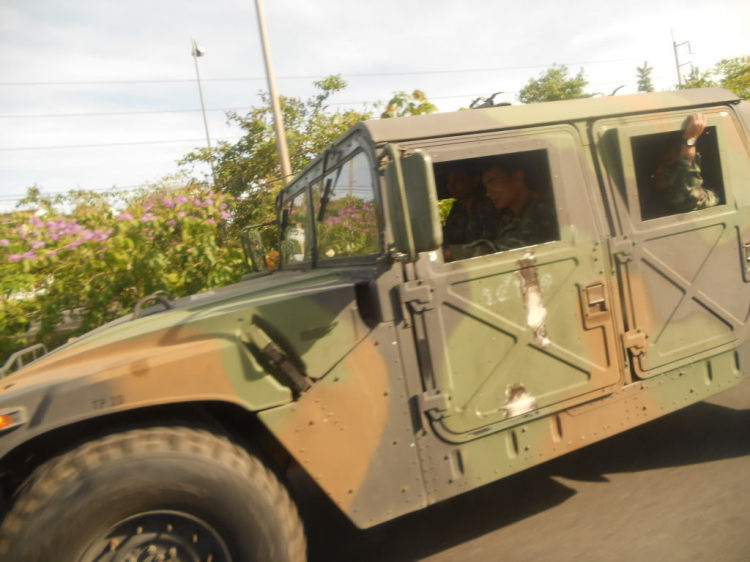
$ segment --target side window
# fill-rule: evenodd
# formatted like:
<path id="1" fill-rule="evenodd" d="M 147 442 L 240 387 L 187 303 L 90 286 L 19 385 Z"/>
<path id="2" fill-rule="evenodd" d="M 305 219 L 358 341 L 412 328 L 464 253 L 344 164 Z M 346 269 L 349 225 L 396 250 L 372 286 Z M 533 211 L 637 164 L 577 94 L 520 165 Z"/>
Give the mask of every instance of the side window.
<path id="1" fill-rule="evenodd" d="M 726 202 L 720 161 L 716 127 L 707 127 L 696 143 L 696 157 L 687 156 L 679 157 L 682 140 L 682 131 L 676 131 L 634 136 L 630 138 L 642 220 L 648 220 L 712 207 Z"/>
<path id="2" fill-rule="evenodd" d="M 318 247 L 317 258 L 320 261 L 336 258 L 370 255 L 378 253 L 380 249 L 377 208 L 375 200 L 371 163 L 365 153 L 360 152 L 328 173 L 322 182 L 313 187 L 313 202 L 315 211 L 317 243 Z"/>
<path id="3" fill-rule="evenodd" d="M 310 222 L 307 199 L 307 191 L 303 190 L 283 206 L 281 231 L 283 237 L 280 244 L 283 264 L 296 264 L 311 261 L 312 249 L 309 243 L 312 238 L 309 234 Z"/>
<path id="4" fill-rule="evenodd" d="M 462 259 L 560 240 L 560 233 L 554 198 L 548 152 L 543 149 L 486 157 L 435 163 L 434 168 L 438 189 L 447 255 L 451 260 Z"/>

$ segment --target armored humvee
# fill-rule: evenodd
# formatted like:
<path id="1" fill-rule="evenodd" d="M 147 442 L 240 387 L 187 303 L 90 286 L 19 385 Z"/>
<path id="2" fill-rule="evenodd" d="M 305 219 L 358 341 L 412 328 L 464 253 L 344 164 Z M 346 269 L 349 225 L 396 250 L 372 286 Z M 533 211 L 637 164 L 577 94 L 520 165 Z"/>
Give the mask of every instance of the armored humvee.
<path id="1" fill-rule="evenodd" d="M 304 561 L 304 530 L 284 480 L 289 469 L 302 469 L 358 527 L 369 527 L 470 490 L 644 423 L 739 384 L 749 374 L 748 315 L 750 308 L 750 105 L 721 89 L 705 89 L 548 103 L 365 122 L 352 128 L 284 188 L 278 197 L 279 265 L 270 272 L 258 230 L 249 229 L 243 241 L 256 270 L 238 284 L 176 300 L 159 294 L 129 315 L 45 355 L 0 381 L 0 464 L 4 517 L 0 531 L 2 560 L 79 562 L 127 560 Z M 457 167 L 480 167 L 495 161 L 518 163 L 532 188 L 555 205 L 555 234 L 539 243 L 507 250 L 478 239 L 482 251 L 467 259 L 447 260 L 438 208 L 447 196 L 445 174 Z M 718 205 L 693 212 L 655 211 L 652 178 L 661 148 L 695 112 L 705 116 L 708 128 L 698 141 L 704 184 L 716 194 Z"/>

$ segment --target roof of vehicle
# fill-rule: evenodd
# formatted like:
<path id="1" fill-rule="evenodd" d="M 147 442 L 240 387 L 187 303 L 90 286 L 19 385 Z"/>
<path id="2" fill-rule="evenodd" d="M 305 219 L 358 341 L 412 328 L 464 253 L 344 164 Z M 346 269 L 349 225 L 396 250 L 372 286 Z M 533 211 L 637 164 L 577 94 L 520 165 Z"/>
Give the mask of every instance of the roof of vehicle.
<path id="1" fill-rule="evenodd" d="M 365 129 L 375 143 L 396 142 L 426 138 L 450 136 L 494 130 L 603 118 L 633 113 L 652 112 L 731 102 L 739 100 L 731 91 L 718 88 L 703 88 L 654 93 L 591 98 L 523 105 L 498 107 L 427 115 L 365 121 L 356 127 Z"/>

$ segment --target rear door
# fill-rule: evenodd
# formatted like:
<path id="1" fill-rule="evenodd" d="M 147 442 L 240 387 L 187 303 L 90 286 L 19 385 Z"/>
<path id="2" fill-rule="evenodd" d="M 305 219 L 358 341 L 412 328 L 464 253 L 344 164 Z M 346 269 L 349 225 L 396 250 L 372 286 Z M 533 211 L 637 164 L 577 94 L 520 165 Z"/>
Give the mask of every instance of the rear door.
<path id="1" fill-rule="evenodd" d="M 654 179 L 659 160 L 672 142 L 676 142 L 690 112 L 663 113 L 599 121 L 592 126 L 598 153 L 620 230 L 620 236 L 612 240 L 611 249 L 623 285 L 627 326 L 624 343 L 633 359 L 633 368 L 639 377 L 649 377 L 730 347 L 745 333 L 750 303 L 750 255 L 750 172 L 746 141 L 731 107 L 703 109 L 709 126 L 698 142 L 705 187 L 715 191 L 720 200 L 717 207 L 685 213 L 674 213 L 663 202 Z"/>
<path id="2" fill-rule="evenodd" d="M 621 381 L 611 303 L 611 286 L 595 203 L 590 196 L 590 180 L 578 131 L 571 126 L 554 126 L 449 140 L 421 147 L 432 155 L 437 177 L 453 166 L 469 166 L 476 173 L 497 159 L 502 162 L 522 162 L 530 188 L 542 197 L 553 197 L 559 235 L 544 243 L 446 263 L 442 252 L 427 253 L 416 262 L 416 279 L 402 286 L 401 299 L 412 309 L 427 391 L 423 397 L 423 409 L 430 411 L 445 439 L 460 441 L 607 393 Z"/>

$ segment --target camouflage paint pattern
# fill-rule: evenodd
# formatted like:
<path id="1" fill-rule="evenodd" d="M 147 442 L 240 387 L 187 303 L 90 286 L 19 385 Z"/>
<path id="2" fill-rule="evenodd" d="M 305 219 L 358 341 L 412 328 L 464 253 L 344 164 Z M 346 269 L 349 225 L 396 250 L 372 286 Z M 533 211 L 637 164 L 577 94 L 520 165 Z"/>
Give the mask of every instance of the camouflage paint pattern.
<path id="1" fill-rule="evenodd" d="M 451 263 L 438 252 L 424 252 L 414 264 L 385 259 L 339 261 L 329 267 L 309 267 L 256 276 L 232 286 L 179 300 L 171 311 L 148 310 L 139 320 L 122 319 L 82 337 L 1 381 L 0 410 L 25 408 L 29 422 L 0 436 L 0 456 L 44 432 L 81 420 L 162 403 L 221 401 L 237 404 L 259 419 L 327 494 L 359 527 L 370 526 L 501 478 L 731 388 L 750 373 L 748 344 L 750 209 L 747 103 L 736 109 L 733 96 L 719 89 L 584 100 L 378 121 L 358 125 L 284 190 L 281 202 L 312 186 L 328 167 L 356 150 L 364 150 L 372 160 L 386 142 L 398 142 L 402 150 L 423 149 L 439 162 L 524 150 L 547 150 L 560 228 L 559 241 Z M 640 222 L 627 138 L 629 129 L 676 130 L 686 115 L 697 110 L 706 112 L 721 132 L 721 161 L 728 203 L 699 213 Z M 247 343 L 253 325 L 260 327 L 313 385 L 300 397 Z M 392 243 L 383 181 L 377 201 L 384 249 Z"/>

